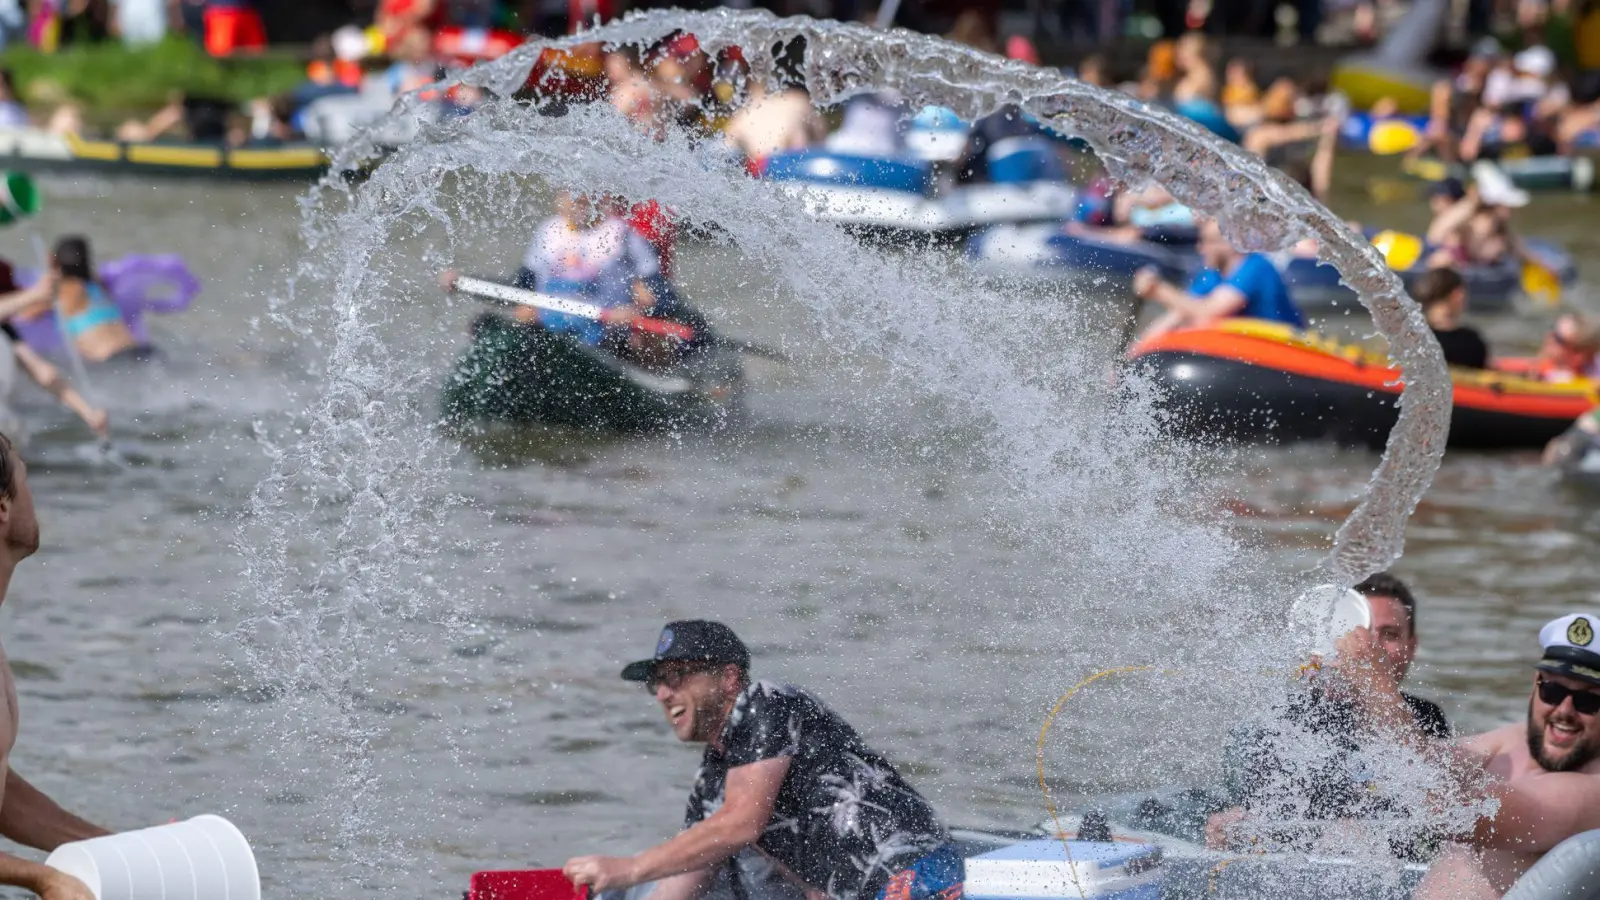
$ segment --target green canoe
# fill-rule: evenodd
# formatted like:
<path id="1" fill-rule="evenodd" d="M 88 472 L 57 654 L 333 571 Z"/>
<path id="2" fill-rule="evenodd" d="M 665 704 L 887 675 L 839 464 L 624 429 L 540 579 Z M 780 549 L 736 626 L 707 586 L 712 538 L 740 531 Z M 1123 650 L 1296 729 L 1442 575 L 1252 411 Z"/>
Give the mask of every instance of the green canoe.
<path id="1" fill-rule="evenodd" d="M 1501 160 L 1497 164 L 1516 187 L 1530 191 L 1555 191 L 1562 190 L 1583 193 L 1594 190 L 1596 186 L 1595 161 L 1587 156 L 1531 156 Z M 1465 167 L 1431 158 L 1402 160 L 1402 171 L 1407 175 L 1430 182 L 1439 182 L 1450 176 L 1470 181 L 1470 173 Z"/>
<path id="2" fill-rule="evenodd" d="M 611 430 L 643 431 L 663 428 L 718 425 L 738 409 L 742 399 L 743 371 L 736 352 L 714 347 L 694 354 L 682 364 L 666 372 L 652 372 L 565 335 L 514 322 L 497 315 L 486 315 L 475 325 L 473 341 L 444 385 L 441 409 L 446 420 L 458 424 L 477 422 L 539 423 Z"/>

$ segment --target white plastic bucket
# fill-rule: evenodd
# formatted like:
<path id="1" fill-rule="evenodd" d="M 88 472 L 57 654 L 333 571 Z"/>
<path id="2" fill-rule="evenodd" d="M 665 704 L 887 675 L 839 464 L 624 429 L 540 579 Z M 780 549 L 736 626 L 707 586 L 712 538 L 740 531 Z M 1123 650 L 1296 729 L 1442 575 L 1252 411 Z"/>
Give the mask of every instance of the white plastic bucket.
<path id="1" fill-rule="evenodd" d="M 1336 642 L 1358 627 L 1371 627 L 1371 609 L 1365 597 L 1355 590 L 1337 584 L 1327 584 L 1318 586 L 1302 594 L 1291 607 L 1289 617 L 1290 631 L 1299 644 L 1302 652 L 1328 661 L 1333 656 Z"/>
<path id="2" fill-rule="evenodd" d="M 247 840 L 233 824 L 220 816 L 205 814 L 185 821 L 61 845 L 45 860 L 46 865 L 74 876 L 85 883 L 98 900 L 260 900 L 259 872 Z"/>

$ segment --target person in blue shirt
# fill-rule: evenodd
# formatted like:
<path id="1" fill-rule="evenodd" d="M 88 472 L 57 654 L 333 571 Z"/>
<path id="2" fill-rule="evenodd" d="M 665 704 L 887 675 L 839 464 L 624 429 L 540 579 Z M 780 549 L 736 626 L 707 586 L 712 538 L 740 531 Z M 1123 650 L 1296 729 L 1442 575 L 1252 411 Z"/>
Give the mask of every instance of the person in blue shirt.
<path id="1" fill-rule="evenodd" d="M 1194 279 L 1186 290 L 1163 280 L 1155 268 L 1147 267 L 1136 272 L 1133 281 L 1133 290 L 1141 299 L 1158 303 L 1166 310 L 1144 333 L 1145 340 L 1183 328 L 1205 327 L 1228 317 L 1256 318 L 1304 327 L 1303 316 L 1293 302 L 1275 265 L 1262 254 L 1240 252 L 1229 243 L 1215 222 L 1207 219 L 1200 227 L 1197 246 L 1206 267 Z"/>

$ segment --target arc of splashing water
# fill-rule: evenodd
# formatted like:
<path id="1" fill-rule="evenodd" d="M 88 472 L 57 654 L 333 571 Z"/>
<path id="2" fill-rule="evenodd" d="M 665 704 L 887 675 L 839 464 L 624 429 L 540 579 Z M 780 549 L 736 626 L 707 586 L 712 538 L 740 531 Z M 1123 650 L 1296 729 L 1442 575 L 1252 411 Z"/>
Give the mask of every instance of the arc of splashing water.
<path id="1" fill-rule="evenodd" d="M 1418 308 L 1373 248 L 1298 185 L 1237 146 L 1225 144 L 1196 125 L 1123 95 L 1082 84 L 1052 71 L 1020 64 L 902 29 L 880 32 L 864 26 L 799 18 L 780 19 L 760 10 L 700 12 L 658 11 L 638 14 L 564 39 L 529 42 L 503 58 L 472 67 L 459 80 L 507 97 L 521 88 L 542 51 L 598 41 L 613 45 L 650 43 L 678 28 L 693 33 L 709 54 L 731 46 L 776 48 L 800 37 L 806 42 L 804 79 L 814 101 L 827 105 L 870 90 L 896 88 L 914 103 L 945 105 L 972 119 L 1012 100 L 1058 129 L 1086 140 L 1116 177 L 1131 185 L 1157 181 L 1183 203 L 1214 215 L 1231 241 L 1241 249 L 1267 252 L 1284 249 L 1306 237 L 1318 240 L 1321 259 L 1334 266 L 1368 309 L 1405 375 L 1398 419 L 1364 497 L 1338 529 L 1326 565 L 1333 579 L 1348 586 L 1392 563 L 1402 552 L 1405 524 L 1433 479 L 1445 448 L 1453 393 L 1441 353 Z M 370 137 L 359 137 L 335 153 L 333 172 L 378 153 Z M 772 81 L 775 67 L 771 54 L 746 53 L 752 77 Z M 420 102 L 417 91 L 400 99 L 392 116 L 408 115 Z"/>

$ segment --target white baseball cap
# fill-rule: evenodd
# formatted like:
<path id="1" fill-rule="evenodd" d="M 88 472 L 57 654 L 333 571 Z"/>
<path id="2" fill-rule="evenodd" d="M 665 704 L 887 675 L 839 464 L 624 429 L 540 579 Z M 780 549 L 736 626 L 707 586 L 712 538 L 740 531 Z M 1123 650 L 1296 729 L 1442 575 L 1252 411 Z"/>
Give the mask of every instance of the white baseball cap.
<path id="1" fill-rule="evenodd" d="M 1512 58 L 1513 67 L 1517 70 L 1539 78 L 1546 78 L 1553 74 L 1556 68 L 1557 62 L 1555 55 L 1549 48 L 1541 45 L 1536 45 L 1517 52 Z"/>
<path id="2" fill-rule="evenodd" d="M 1484 205 L 1517 208 L 1525 206 L 1530 202 L 1531 198 L 1527 191 L 1516 187 L 1510 178 L 1497 166 L 1491 161 L 1479 160 L 1471 169 L 1472 176 L 1479 189 L 1479 196 Z"/>
<path id="3" fill-rule="evenodd" d="M 1600 684 L 1600 645 L 1597 641 L 1597 631 L 1600 627 L 1600 615 L 1585 613 L 1568 614 L 1548 623 L 1538 633 L 1545 654 L 1536 666 L 1539 670 L 1559 674 Z"/>

